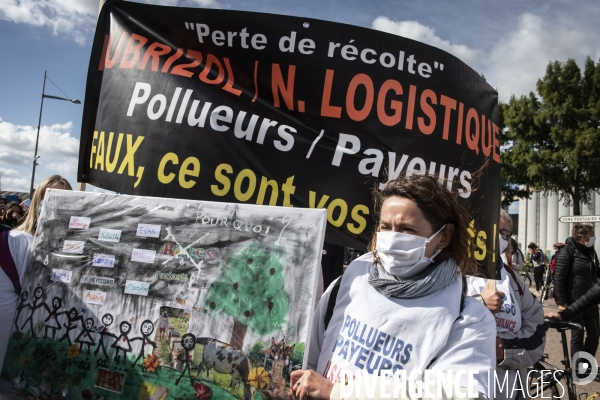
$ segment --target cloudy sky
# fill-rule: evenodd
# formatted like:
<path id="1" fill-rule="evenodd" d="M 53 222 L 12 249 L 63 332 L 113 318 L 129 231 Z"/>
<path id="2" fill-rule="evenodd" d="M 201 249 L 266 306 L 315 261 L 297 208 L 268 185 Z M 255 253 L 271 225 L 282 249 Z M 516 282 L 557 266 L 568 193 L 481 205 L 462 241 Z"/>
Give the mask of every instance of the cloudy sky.
<path id="1" fill-rule="evenodd" d="M 498 88 L 501 100 L 507 101 L 513 93 L 518 96 L 535 90 L 536 80 L 542 76 L 549 61 L 573 58 L 581 65 L 587 55 L 598 61 L 600 57 L 600 3 L 596 0 L 506 0 L 500 1 L 466 0 L 449 1 L 445 0 L 419 1 L 397 0 L 168 0 L 148 0 L 143 2 L 173 6 L 206 7 L 263 12 L 315 18 L 377 29 L 421 41 L 450 52 L 484 75 L 490 84 Z M 46 82 L 46 94 L 64 97 L 83 99 L 92 38 L 99 4 L 99 0 L 0 0 L 0 128 L 0 169 L 2 190 L 29 191 L 31 170 L 44 74 L 45 69 L 51 81 Z M 63 101 L 45 99 L 44 103 L 39 148 L 40 161 L 36 171 L 35 185 L 49 175 L 59 173 L 75 183 L 83 106 Z"/>

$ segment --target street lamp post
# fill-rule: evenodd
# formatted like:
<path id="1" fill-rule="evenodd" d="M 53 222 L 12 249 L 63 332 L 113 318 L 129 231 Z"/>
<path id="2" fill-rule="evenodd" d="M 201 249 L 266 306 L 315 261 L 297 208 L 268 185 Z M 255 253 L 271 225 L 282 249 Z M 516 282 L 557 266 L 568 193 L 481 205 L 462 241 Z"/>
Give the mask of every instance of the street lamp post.
<path id="1" fill-rule="evenodd" d="M 82 104 L 78 99 L 72 99 L 66 98 L 50 95 L 45 95 L 45 85 L 47 77 L 47 70 L 44 74 L 43 91 L 42 89 L 41 103 L 39 116 L 37 130 L 35 149 L 33 161 L 33 165 L 31 181 L 30 192 L 30 198 L 34 197 L 33 196 L 33 188 L 34 184 L 35 172 L 37 164 L 37 160 L 41 157 L 38 154 L 38 148 L 41 122 L 43 106 L 44 98 L 56 99 L 59 100 L 69 101 L 75 104 Z"/>

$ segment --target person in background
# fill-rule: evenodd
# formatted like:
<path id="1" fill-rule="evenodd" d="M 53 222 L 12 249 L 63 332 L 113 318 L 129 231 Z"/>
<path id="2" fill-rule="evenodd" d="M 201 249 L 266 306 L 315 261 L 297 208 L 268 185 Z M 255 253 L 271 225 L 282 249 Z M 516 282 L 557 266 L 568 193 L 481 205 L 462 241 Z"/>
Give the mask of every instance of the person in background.
<path id="1" fill-rule="evenodd" d="M 1 370 L 5 355 L 7 346 L 12 328 L 12 324 L 19 301 L 19 296 L 21 289 L 21 278 L 24 276 L 25 270 L 31 256 L 31 249 L 32 237 L 26 233 L 11 230 L 5 226 L 0 225 L 0 321 L 3 321 L 0 325 L 0 370 Z"/>
<path id="2" fill-rule="evenodd" d="M 326 288 L 343 273 L 344 251 L 344 247 L 330 243 L 324 242 L 321 261 L 321 265 L 323 277 L 323 287 Z"/>
<path id="3" fill-rule="evenodd" d="M 546 266 L 543 261 L 543 255 L 541 251 L 535 243 L 530 242 L 528 246 L 528 250 L 534 267 L 534 279 L 536 287 L 536 291 L 539 293 L 544 284 L 543 279 Z"/>
<path id="4" fill-rule="evenodd" d="M 505 251 L 501 255 L 502 260 L 504 263 L 504 265 L 509 267 L 516 271 L 520 271 L 524 265 L 524 256 L 517 244 L 515 240 L 511 237 L 508 241 L 508 245 Z"/>
<path id="5" fill-rule="evenodd" d="M 554 244 L 553 247 L 555 253 L 553 254 L 551 259 L 551 263 L 554 262 L 559 250 L 565 246 L 565 244 L 561 242 L 558 242 Z"/>
<path id="6" fill-rule="evenodd" d="M 18 230 L 25 232 L 31 235 L 35 235 L 38 219 L 41 212 L 42 203 L 47 189 L 53 189 L 72 190 L 71 186 L 67 180 L 59 175 L 52 175 L 44 180 L 36 189 L 31 202 L 30 211 L 24 221 L 18 228 Z"/>
<path id="7" fill-rule="evenodd" d="M 595 233 L 593 225 L 577 223 L 572 227 L 572 236 L 566 240 L 566 245 L 556 254 L 556 263 L 554 271 L 554 283 L 556 298 L 560 311 L 564 310 L 591 289 L 599 274 L 599 261 L 593 246 L 595 242 Z M 587 334 L 584 343 L 584 330 L 571 330 L 571 349 L 572 355 L 580 351 L 584 351 L 594 356 L 598 346 L 600 334 L 598 308 L 596 307 L 584 312 L 573 320 L 583 325 Z"/>
<path id="8" fill-rule="evenodd" d="M 422 379 L 424 369 L 441 372 L 476 370 L 471 388 L 483 395 L 488 395 L 490 373 L 494 367 L 495 324 L 492 315 L 479 302 L 463 295 L 463 275 L 476 267 L 474 258 L 469 256 L 468 213 L 457 193 L 448 191 L 445 184 L 440 186 L 437 177 L 413 175 L 390 180 L 381 191 L 374 192 L 375 214 L 378 218 L 377 229 L 369 246 L 370 252 L 353 261 L 344 272 L 336 296 L 332 295 L 333 285 L 328 288 L 321 298 L 313 317 L 307 370 L 292 371 L 290 383 L 293 395 L 301 399 L 338 399 L 341 392 L 340 370 L 360 370 L 376 378 L 382 371 L 403 370 L 406 374 L 417 373 L 415 379 Z M 467 379 L 455 379 L 456 385 L 467 389 Z M 364 336 L 359 345 L 360 331 Z M 381 379 L 376 385 L 385 385 Z"/>
<path id="9" fill-rule="evenodd" d="M 169 322 L 168 313 L 165 311 L 159 320 L 159 325 L 158 323 L 159 329 L 159 340 L 161 340 L 165 338 L 167 329 L 169 325 Z"/>
<path id="10" fill-rule="evenodd" d="M 6 198 L 5 198 L 1 196 L 0 197 L 0 206 L 6 206 L 7 203 Z"/>
<path id="11" fill-rule="evenodd" d="M 5 209 L 5 213 L 3 223 L 11 228 L 17 227 L 22 221 L 24 217 L 24 213 L 23 209 L 19 204 L 15 202 L 11 202 L 6 205 Z"/>
<path id="12" fill-rule="evenodd" d="M 496 282 L 496 292 L 489 285 L 489 280 L 472 276 L 468 277 L 468 289 L 467 294 L 479 300 L 496 316 L 496 370 L 497 382 L 503 383 L 506 378 L 507 383 L 496 387 L 495 399 L 514 399 L 518 397 L 527 397 L 528 387 L 521 387 L 520 383 L 527 384 L 527 368 L 535 364 L 544 352 L 546 331 L 542 306 L 527 288 L 521 277 L 510 268 L 501 263 L 501 279 Z M 501 210 L 499 224 L 499 250 L 503 254 L 512 235 L 512 220 L 510 216 L 505 210 Z"/>
<path id="13" fill-rule="evenodd" d="M 565 246 L 565 244 L 561 242 L 558 242 L 553 245 L 554 251 L 555 252 L 552 256 L 551 260 L 548 267 L 548 273 L 551 274 L 552 280 L 553 282 L 554 278 L 554 272 L 556 264 L 556 257 L 558 253 L 559 250 Z"/>

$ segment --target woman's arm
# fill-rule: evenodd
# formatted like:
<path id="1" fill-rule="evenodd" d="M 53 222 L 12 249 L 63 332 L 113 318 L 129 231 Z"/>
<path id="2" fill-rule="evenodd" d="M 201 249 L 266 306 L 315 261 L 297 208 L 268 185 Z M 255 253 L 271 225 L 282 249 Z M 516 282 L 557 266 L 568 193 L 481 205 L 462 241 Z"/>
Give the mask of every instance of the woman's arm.
<path id="1" fill-rule="evenodd" d="M 576 301 L 570 305 L 564 310 L 558 313 L 563 320 L 569 320 L 593 307 L 597 306 L 600 302 L 600 282 L 597 282 L 594 286 L 583 295 Z"/>

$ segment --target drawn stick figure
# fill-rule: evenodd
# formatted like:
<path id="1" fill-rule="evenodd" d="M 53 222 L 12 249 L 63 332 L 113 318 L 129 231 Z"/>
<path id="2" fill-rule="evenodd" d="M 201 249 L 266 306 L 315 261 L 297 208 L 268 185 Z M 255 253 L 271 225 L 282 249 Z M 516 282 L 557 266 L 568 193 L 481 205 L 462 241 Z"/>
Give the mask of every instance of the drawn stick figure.
<path id="1" fill-rule="evenodd" d="M 58 298 L 59 297 L 54 297 L 52 301 L 52 309 L 49 314 L 45 320 L 45 331 L 44 338 L 48 338 L 48 329 L 52 330 L 52 339 L 55 340 L 56 331 L 60 329 L 60 325 L 58 321 L 58 316 L 67 313 L 66 311 L 58 312 L 62 305 L 62 299 Z"/>
<path id="2" fill-rule="evenodd" d="M 35 312 L 38 308 L 45 307 L 49 311 L 49 310 L 45 303 L 41 302 L 44 293 L 44 289 L 39 286 L 34 289 L 34 299 L 32 305 L 30 305 L 31 311 L 30 315 L 25 321 L 21 327 L 23 329 L 29 320 L 30 326 L 30 331 L 33 337 L 34 332 L 33 325 L 33 316 Z"/>
<path id="3" fill-rule="evenodd" d="M 184 366 L 182 370 L 181 369 L 181 374 L 178 378 L 175 383 L 177 385 L 182 377 L 185 375 L 186 371 L 190 374 L 191 370 L 191 365 L 190 354 L 193 354 L 194 348 L 195 348 L 196 338 L 193 334 L 187 333 L 182 336 L 181 341 L 181 345 L 184 350 L 184 355 L 185 359 L 181 361 L 183 361 Z M 189 381 L 193 384 L 191 376 Z"/>
<path id="4" fill-rule="evenodd" d="M 95 345 L 95 342 L 92 337 L 91 334 L 93 326 L 93 318 L 89 318 L 85 320 L 83 325 L 82 330 L 79 334 L 74 341 L 80 345 L 80 351 L 83 351 L 83 346 L 87 344 L 87 354 L 89 354 L 90 348 L 91 345 Z"/>
<path id="5" fill-rule="evenodd" d="M 32 305 L 27 303 L 26 302 L 28 298 L 28 293 L 27 291 L 23 291 L 20 296 L 21 301 L 18 306 L 16 315 L 15 319 L 15 323 L 16 331 L 20 333 L 19 325 L 18 323 L 22 310 L 28 308 L 32 309 Z"/>
<path id="6" fill-rule="evenodd" d="M 120 332 L 120 336 L 116 340 L 111 347 L 116 349 L 115 355 L 114 359 L 116 363 L 119 363 L 120 357 L 119 352 L 122 351 L 124 363 L 128 352 L 131 352 L 132 349 L 128 335 L 131 329 L 131 324 L 126 321 L 122 321 L 119 326 Z"/>
<path id="7" fill-rule="evenodd" d="M 78 313 L 77 308 L 76 310 L 73 306 L 69 311 L 67 315 L 67 320 L 68 324 L 62 324 L 66 329 L 66 331 L 62 337 L 57 341 L 61 342 L 65 339 L 67 339 L 69 345 L 73 344 L 72 343 L 70 337 L 69 332 L 77 328 L 77 321 L 81 321 L 83 325 L 83 318 Z"/>
<path id="8" fill-rule="evenodd" d="M 117 336 L 108 331 L 110 325 L 112 324 L 114 320 L 112 315 L 108 313 L 103 315 L 101 321 L 104 326 L 100 332 L 100 337 L 98 345 L 93 355 L 97 355 L 100 348 L 102 348 L 103 353 L 105 358 L 108 359 L 107 349 L 104 340 L 106 336 L 111 337 L 117 340 Z"/>
<path id="9" fill-rule="evenodd" d="M 138 337 L 131 339 L 131 342 L 138 340 L 142 340 L 142 344 L 140 349 L 140 353 L 136 359 L 133 364 L 135 366 L 139 360 L 144 358 L 145 354 L 145 348 L 146 344 L 150 344 L 153 348 L 157 347 L 155 343 L 150 339 L 150 335 L 154 332 L 154 325 L 152 321 L 148 320 L 144 320 L 140 327 L 140 331 L 143 337 Z"/>

